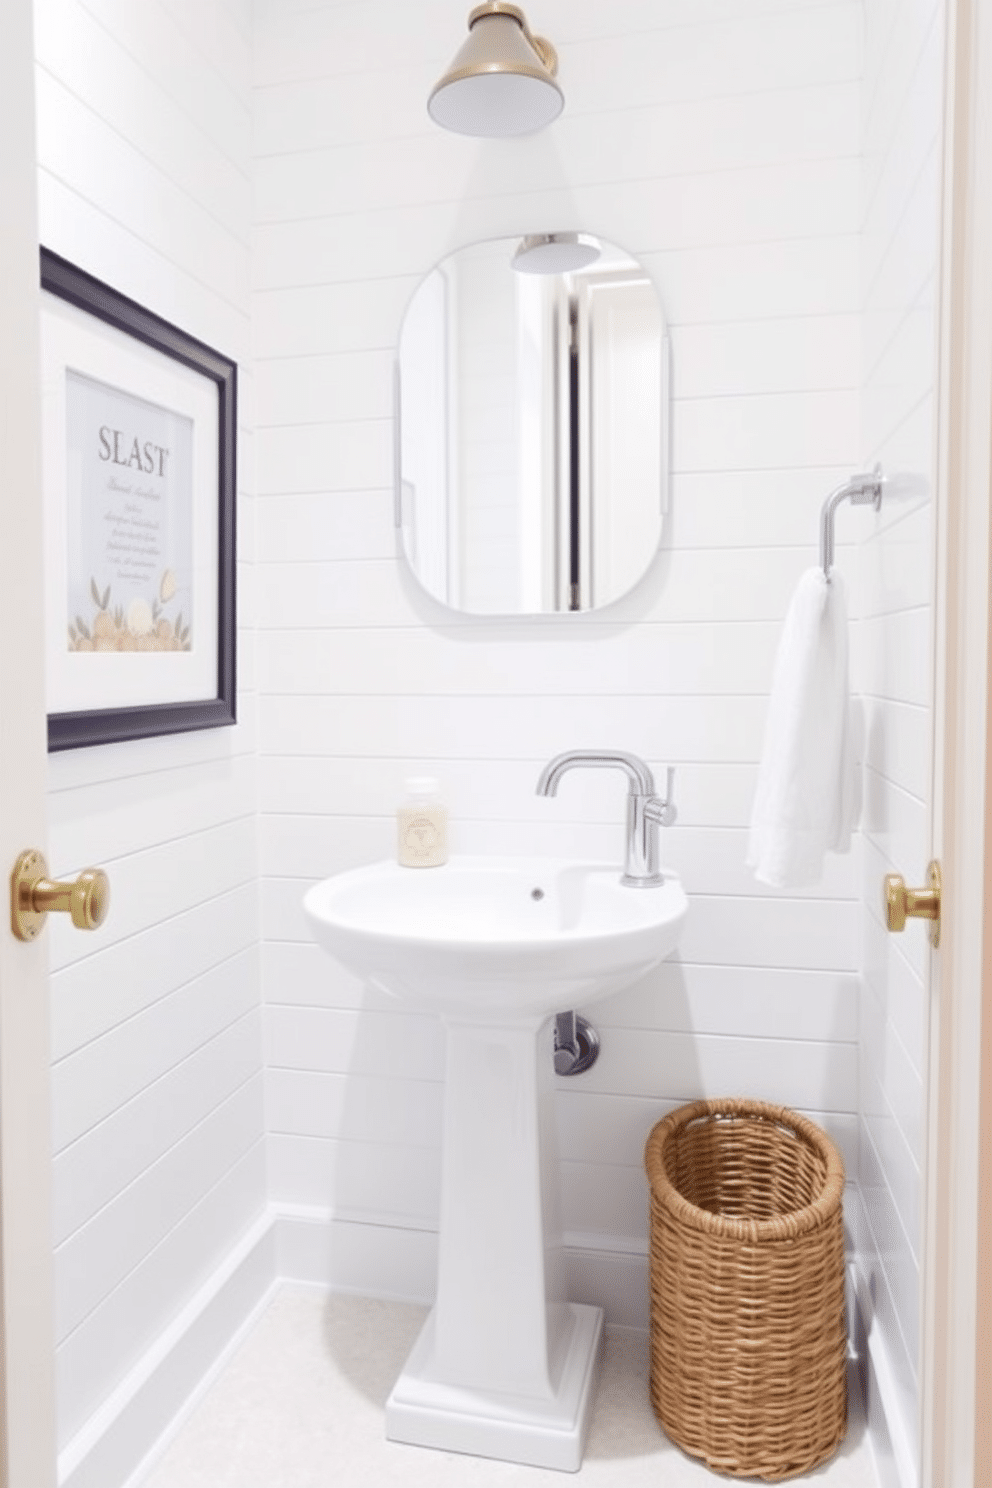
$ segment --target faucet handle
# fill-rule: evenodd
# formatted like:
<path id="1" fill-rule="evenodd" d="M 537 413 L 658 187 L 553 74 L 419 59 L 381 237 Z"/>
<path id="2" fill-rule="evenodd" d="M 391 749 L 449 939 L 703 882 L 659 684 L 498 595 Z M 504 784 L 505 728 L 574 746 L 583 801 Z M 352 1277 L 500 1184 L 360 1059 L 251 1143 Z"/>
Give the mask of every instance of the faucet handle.
<path id="1" fill-rule="evenodd" d="M 674 800 L 674 785 L 675 767 L 668 766 L 666 772 L 666 784 L 664 797 L 655 797 L 645 807 L 645 815 L 651 820 L 664 827 L 671 827 L 677 819 L 678 812 Z"/>

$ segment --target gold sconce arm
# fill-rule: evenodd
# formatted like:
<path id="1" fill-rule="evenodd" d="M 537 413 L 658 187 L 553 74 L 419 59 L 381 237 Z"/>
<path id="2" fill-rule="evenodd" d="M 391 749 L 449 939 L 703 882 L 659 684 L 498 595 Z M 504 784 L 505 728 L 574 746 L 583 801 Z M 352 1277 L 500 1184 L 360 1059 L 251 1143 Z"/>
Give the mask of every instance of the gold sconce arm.
<path id="1" fill-rule="evenodd" d="M 522 32 L 528 43 L 552 77 L 557 76 L 558 58 L 556 50 L 548 40 L 533 33 L 530 28 L 522 9 L 506 0 L 485 0 L 470 12 L 468 23 L 470 29 L 477 20 L 487 16 L 508 15 L 518 23 Z"/>

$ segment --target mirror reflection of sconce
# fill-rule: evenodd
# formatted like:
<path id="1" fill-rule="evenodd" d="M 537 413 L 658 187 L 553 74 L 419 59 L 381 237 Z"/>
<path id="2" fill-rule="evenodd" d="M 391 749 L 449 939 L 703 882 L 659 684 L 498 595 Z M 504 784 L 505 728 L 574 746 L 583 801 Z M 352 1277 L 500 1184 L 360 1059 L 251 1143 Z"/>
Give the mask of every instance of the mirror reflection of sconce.
<path id="1" fill-rule="evenodd" d="M 553 121 L 563 109 L 564 97 L 556 79 L 558 54 L 548 41 L 531 33 L 522 9 L 503 0 L 487 0 L 469 12 L 469 36 L 429 97 L 428 110 L 433 120 L 446 129 L 473 136 L 497 138 L 536 132 Z"/>
<path id="2" fill-rule="evenodd" d="M 522 239 L 511 260 L 511 265 L 517 272 L 541 274 L 556 274 L 572 272 L 588 266 L 600 257 L 600 244 L 590 235 L 571 232 L 528 235 Z"/>
<path id="3" fill-rule="evenodd" d="M 402 327 L 398 360 L 397 515 L 403 557 L 420 583 L 436 600 L 468 614 L 561 614 L 598 608 L 622 597 L 643 577 L 658 550 L 667 500 L 669 453 L 669 343 L 657 292 L 647 273 L 626 251 L 587 233 L 559 232 L 476 244 L 452 254 L 425 278 L 412 296 Z"/>

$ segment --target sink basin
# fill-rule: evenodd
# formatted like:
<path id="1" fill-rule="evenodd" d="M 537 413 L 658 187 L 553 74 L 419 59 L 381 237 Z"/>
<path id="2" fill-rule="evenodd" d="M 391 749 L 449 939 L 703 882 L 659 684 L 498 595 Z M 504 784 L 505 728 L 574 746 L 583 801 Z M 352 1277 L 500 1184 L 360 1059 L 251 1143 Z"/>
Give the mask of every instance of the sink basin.
<path id="1" fill-rule="evenodd" d="M 504 1012 L 541 1017 L 619 989 L 642 976 L 674 950 L 688 903 L 677 876 L 649 889 L 622 885 L 616 865 L 583 865 L 562 859 L 457 857 L 441 868 L 409 869 L 388 861 L 346 872 L 315 885 L 303 902 L 318 942 L 352 970 L 391 993 L 439 1013 L 468 1018 L 497 1006 Z"/>
<path id="2" fill-rule="evenodd" d="M 648 972 L 674 950 L 688 903 L 675 875 L 649 887 L 623 885 L 618 865 L 581 865 L 557 859 L 457 857 L 441 868 L 412 869 L 385 862 L 343 873 L 312 887 L 303 899 L 306 913 L 322 947 L 355 972 L 397 997 L 441 1016 L 446 1026 L 446 1064 L 436 1301 L 385 1407 L 386 1433 L 389 1439 L 566 1471 L 579 1469 L 592 1408 L 604 1327 L 603 1309 L 566 1297 L 559 1201 L 551 1015 L 620 989 Z"/>

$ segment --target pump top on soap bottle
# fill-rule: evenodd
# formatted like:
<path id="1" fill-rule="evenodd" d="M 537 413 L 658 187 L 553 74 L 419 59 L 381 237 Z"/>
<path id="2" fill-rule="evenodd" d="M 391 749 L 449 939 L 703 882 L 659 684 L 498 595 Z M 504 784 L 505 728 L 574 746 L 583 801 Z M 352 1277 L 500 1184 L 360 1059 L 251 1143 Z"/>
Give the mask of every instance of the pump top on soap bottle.
<path id="1" fill-rule="evenodd" d="M 447 809 L 442 801 L 437 780 L 431 776 L 410 777 L 405 783 L 405 797 L 397 812 L 397 847 L 398 861 L 402 866 L 417 867 L 429 867 L 442 866 L 447 860 Z"/>

